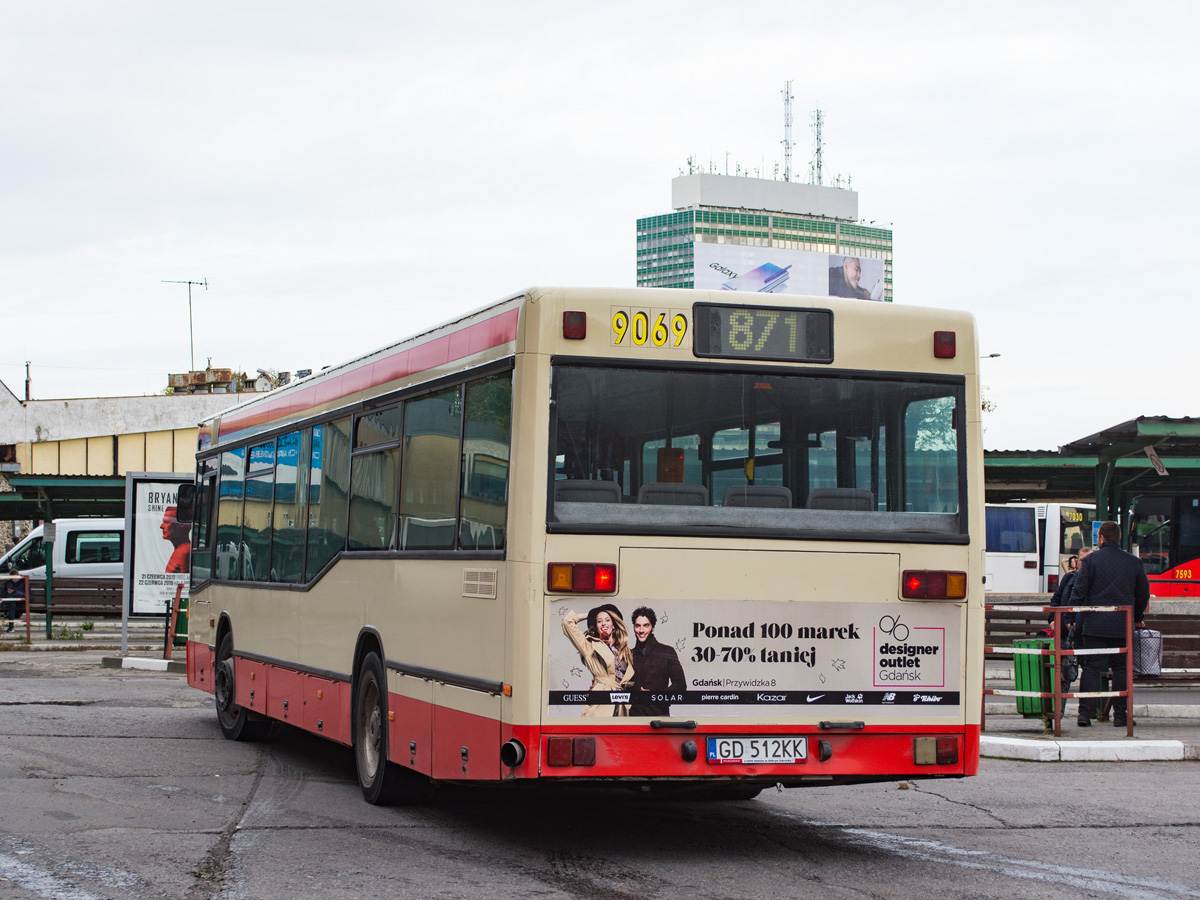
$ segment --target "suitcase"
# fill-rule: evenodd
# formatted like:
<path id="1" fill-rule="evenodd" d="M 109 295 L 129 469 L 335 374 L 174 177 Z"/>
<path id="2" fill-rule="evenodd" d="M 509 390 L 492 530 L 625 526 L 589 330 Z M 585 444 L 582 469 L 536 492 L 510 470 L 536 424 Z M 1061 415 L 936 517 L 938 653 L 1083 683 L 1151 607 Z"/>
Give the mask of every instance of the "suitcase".
<path id="1" fill-rule="evenodd" d="M 1135 674 L 1153 676 L 1162 675 L 1162 635 L 1160 631 L 1149 629 L 1135 629 L 1134 634 L 1133 659 L 1133 670 Z"/>

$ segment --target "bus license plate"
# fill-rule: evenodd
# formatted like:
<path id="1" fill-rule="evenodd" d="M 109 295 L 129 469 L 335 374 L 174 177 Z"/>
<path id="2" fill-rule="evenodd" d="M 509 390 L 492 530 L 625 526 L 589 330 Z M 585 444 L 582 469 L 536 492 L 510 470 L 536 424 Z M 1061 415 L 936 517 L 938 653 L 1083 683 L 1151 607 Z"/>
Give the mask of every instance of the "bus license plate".
<path id="1" fill-rule="evenodd" d="M 807 762 L 807 738 L 796 736 L 773 735 L 769 736 L 732 736 L 707 738 L 707 758 L 709 764 L 790 764 Z"/>

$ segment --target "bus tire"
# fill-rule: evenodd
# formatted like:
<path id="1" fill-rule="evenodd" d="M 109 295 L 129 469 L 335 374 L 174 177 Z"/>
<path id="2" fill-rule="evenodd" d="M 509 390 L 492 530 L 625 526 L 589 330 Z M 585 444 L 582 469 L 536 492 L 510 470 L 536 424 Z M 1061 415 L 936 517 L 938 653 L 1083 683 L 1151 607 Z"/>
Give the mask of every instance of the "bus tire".
<path id="1" fill-rule="evenodd" d="M 364 798 L 373 805 L 408 805 L 426 802 L 433 797 L 434 787 L 428 779 L 419 773 L 388 760 L 388 697 L 384 667 L 377 653 L 369 652 L 361 663 L 352 713 L 352 733 L 358 779 Z"/>
<path id="2" fill-rule="evenodd" d="M 222 639 L 218 649 L 214 677 L 214 690 L 217 718 L 223 736 L 228 740 L 256 742 L 266 738 L 271 728 L 271 720 L 238 706 L 235 701 L 235 674 L 232 632 L 227 632 Z"/>

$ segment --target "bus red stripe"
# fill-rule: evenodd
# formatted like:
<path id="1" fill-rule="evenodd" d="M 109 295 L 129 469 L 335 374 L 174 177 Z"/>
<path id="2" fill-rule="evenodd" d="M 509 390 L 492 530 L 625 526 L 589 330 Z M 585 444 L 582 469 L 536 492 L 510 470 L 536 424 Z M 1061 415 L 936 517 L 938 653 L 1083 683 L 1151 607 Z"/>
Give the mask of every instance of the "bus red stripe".
<path id="1" fill-rule="evenodd" d="M 288 392 L 279 398 L 247 411 L 221 418 L 219 440 L 228 440 L 238 432 L 257 427 L 333 402 L 341 397 L 446 364 L 515 340 L 519 310 L 512 310 L 415 347 L 400 350 L 371 364 L 363 365 L 321 383 Z"/>

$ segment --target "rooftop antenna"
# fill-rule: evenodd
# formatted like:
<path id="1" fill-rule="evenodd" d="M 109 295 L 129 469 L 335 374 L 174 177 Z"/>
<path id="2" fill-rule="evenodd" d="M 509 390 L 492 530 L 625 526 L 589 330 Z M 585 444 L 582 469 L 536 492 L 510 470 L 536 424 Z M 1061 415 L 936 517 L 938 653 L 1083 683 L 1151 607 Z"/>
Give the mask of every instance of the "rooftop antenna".
<path id="1" fill-rule="evenodd" d="M 812 128 L 814 136 L 814 155 L 812 164 L 813 182 L 817 185 L 823 185 L 823 147 L 822 136 L 823 112 L 818 108 L 812 113 Z"/>
<path id="2" fill-rule="evenodd" d="M 203 285 L 206 291 L 208 289 L 206 277 L 203 281 L 198 282 L 187 280 L 163 280 L 162 283 L 180 283 L 188 285 L 189 327 L 190 351 L 191 351 L 190 362 L 190 371 L 195 371 L 194 358 L 194 339 L 192 309 L 192 285 Z"/>
<path id="3" fill-rule="evenodd" d="M 782 92 L 784 101 L 784 138 L 782 142 L 784 150 L 784 182 L 791 182 L 791 155 L 793 143 L 792 136 L 793 115 L 792 106 L 793 96 L 791 90 L 792 81 L 785 81 L 785 87 Z"/>

